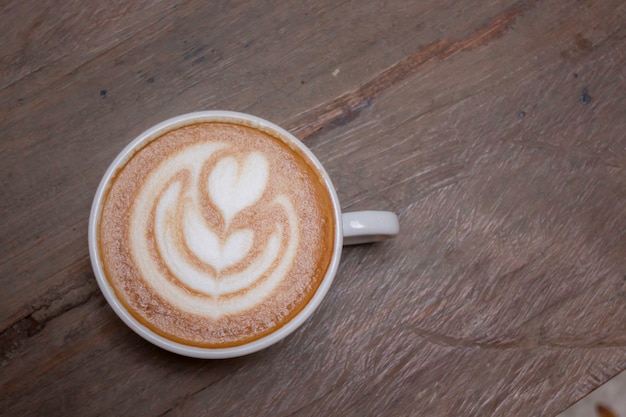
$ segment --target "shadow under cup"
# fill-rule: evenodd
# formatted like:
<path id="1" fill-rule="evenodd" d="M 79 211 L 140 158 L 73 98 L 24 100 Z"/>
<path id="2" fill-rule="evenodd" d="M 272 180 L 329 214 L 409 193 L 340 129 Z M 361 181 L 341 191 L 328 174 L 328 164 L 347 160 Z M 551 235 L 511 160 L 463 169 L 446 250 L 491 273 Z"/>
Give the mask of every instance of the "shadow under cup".
<path id="1" fill-rule="evenodd" d="M 270 346 L 296 330 L 318 307 L 332 283 L 340 259 L 343 239 L 341 210 L 335 190 L 327 173 L 312 152 L 292 135 L 278 126 L 252 115 L 223 111 L 207 111 L 187 114 L 162 122 L 138 136 L 116 158 L 106 172 L 97 190 L 91 211 L 89 225 L 89 246 L 91 261 L 99 287 L 116 314 L 135 332 L 157 346 L 182 355 L 200 358 L 226 358 L 246 355 Z M 281 270 L 281 257 L 273 258 L 271 254 L 286 255 L 293 246 L 290 239 L 299 235 L 299 242 L 306 242 L 311 234 L 293 228 L 294 220 L 290 213 L 303 212 L 313 221 L 315 210 L 309 210 L 302 202 L 305 198 L 284 199 L 271 197 L 272 186 L 237 198 L 236 185 L 247 181 L 253 191 L 261 179 L 267 178 L 267 184 L 274 184 L 262 156 L 263 150 L 248 152 L 245 160 L 219 156 L 229 149 L 218 144 L 229 140 L 222 133 L 189 150 L 187 160 L 191 165 L 170 178 L 171 168 L 161 160 L 145 169 L 145 177 L 133 174 L 140 191 L 129 193 L 119 192 L 121 204 L 128 204 L 121 217 L 103 215 L 121 173 L 143 154 L 155 153 L 146 149 L 174 132 L 205 123 L 227 124 L 254 130 L 271 137 L 282 144 L 284 151 L 306 161 L 327 199 L 324 224 L 329 231 L 317 246 L 319 251 L 326 253 L 323 270 L 317 269 L 317 278 L 308 279 L 306 294 L 300 298 L 299 305 L 287 314 L 282 313 L 283 321 L 240 342 L 214 345 L 190 342 L 161 330 L 152 323 L 146 322 L 131 304 L 146 291 L 164 289 L 193 314 L 203 311 L 213 315 L 215 306 L 225 306 L 224 321 L 236 313 L 237 303 L 231 300 L 243 291 L 224 277 L 236 270 L 238 251 L 228 251 L 229 246 L 242 247 L 259 259 L 269 259 L 264 263 L 250 264 L 249 270 L 268 268 L 265 275 L 250 285 L 250 293 L 261 299 L 266 292 L 261 291 Z M 174 259 L 171 263 L 145 267 L 144 271 L 154 271 L 154 276 L 165 276 L 147 283 L 134 267 L 128 268 L 127 261 L 114 274 L 103 242 L 108 233 L 115 238 L 107 240 L 123 254 L 139 249 Z M 183 323 L 158 293 L 148 301 L 137 301 L 169 327 Z M 249 216 L 259 216 L 265 208 L 254 208 L 253 199 L 258 205 L 266 199 L 272 206 L 271 218 L 279 219 L 276 231 L 264 221 L 253 230 L 238 230 L 237 221 L 244 223 Z M 194 175 L 207 180 L 207 192 L 198 192 L 197 205 L 202 207 L 195 212 L 182 203 L 170 202 L 172 194 L 181 196 L 186 183 L 189 190 L 205 190 L 194 182 Z M 178 239 L 181 235 L 185 238 L 186 252 L 177 258 L 175 246 L 158 243 Z M 270 237 L 266 242 L 288 242 L 270 250 L 270 244 L 259 245 L 257 239 L 262 230 Z M 110 227 L 110 222 L 103 225 L 102 219 L 123 217 L 128 226 Z M 291 189 L 304 191 L 308 186 L 298 177 L 289 179 Z M 183 274 L 182 291 L 173 287 L 176 274 Z M 179 229 L 169 229 L 170 220 L 184 217 Z M 216 279 L 202 281 L 199 270 L 213 275 Z M 135 213 L 143 213 L 143 205 L 149 214 L 134 221 Z M 212 162 L 211 169 L 203 168 L 203 157 Z M 202 199 L 205 194 L 214 197 L 209 203 Z M 212 233 L 212 229 L 226 231 L 226 234 Z M 124 283 L 112 277 L 117 275 L 124 278 Z M 170 143 L 176 143 L 180 138 L 174 137 Z M 135 249 L 129 249 L 126 238 Z M 219 258 L 216 253 L 230 255 Z M 130 292 L 127 287 L 137 287 Z M 248 143 L 258 144 L 256 139 Z M 121 230 L 109 233 L 109 229 Z M 198 327 L 199 332 L 208 330 Z M 180 201 L 190 201 L 190 197 Z"/>

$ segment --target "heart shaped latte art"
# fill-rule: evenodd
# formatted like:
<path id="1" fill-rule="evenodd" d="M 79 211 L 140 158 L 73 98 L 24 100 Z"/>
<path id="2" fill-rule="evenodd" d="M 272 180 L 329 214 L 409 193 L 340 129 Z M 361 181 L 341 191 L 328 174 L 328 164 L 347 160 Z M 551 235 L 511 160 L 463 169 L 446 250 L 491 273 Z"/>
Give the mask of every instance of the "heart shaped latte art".
<path id="1" fill-rule="evenodd" d="M 183 226 L 183 233 L 186 243 L 191 251 L 202 261 L 210 265 L 218 271 L 233 265 L 242 260 L 249 251 L 252 246 L 254 238 L 254 232 L 249 229 L 243 229 L 232 232 L 222 243 L 217 235 L 209 228 L 201 217 L 198 211 L 191 207 L 184 211 Z"/>
<path id="2" fill-rule="evenodd" d="M 235 216 L 244 209 L 252 205 L 260 199 L 266 187 L 269 169 L 267 160 L 260 154 L 252 151 L 242 162 L 241 166 L 234 157 L 225 157 L 218 162 L 210 174 L 208 181 L 208 191 L 213 202 L 222 214 L 227 227 Z"/>

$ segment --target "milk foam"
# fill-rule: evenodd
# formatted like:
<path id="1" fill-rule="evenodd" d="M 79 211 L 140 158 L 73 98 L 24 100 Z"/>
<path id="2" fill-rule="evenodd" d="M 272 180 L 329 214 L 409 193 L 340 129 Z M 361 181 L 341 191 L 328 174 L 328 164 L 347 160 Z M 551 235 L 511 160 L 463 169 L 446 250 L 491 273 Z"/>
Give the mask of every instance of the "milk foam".
<path id="1" fill-rule="evenodd" d="M 272 226 L 270 236 L 257 236 L 254 224 L 236 228 L 232 222 L 245 209 L 254 207 L 264 194 L 270 173 L 270 165 L 266 157 L 258 152 L 250 152 L 242 159 L 229 154 L 230 144 L 203 142 L 188 146 L 162 163 L 150 173 L 139 192 L 131 213 L 130 226 L 130 245 L 133 256 L 143 277 L 156 292 L 182 311 L 217 318 L 252 308 L 260 303 L 285 279 L 295 258 L 300 238 L 297 215 L 289 196 L 278 194 L 264 207 L 287 219 L 287 231 L 280 222 Z M 204 217 L 203 191 L 224 221 L 219 228 Z M 151 249 L 151 235 L 157 250 L 157 257 Z M 210 172 L 207 178 L 203 178 L 207 163 Z M 204 297 L 199 297 L 193 292 L 199 292 Z"/>

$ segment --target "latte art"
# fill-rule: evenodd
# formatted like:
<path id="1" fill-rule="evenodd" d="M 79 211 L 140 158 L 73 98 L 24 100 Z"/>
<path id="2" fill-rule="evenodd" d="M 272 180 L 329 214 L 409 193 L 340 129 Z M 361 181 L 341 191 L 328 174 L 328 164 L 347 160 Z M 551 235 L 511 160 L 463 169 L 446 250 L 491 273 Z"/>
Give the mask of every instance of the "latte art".
<path id="1" fill-rule="evenodd" d="M 334 232 L 331 199 L 319 175 L 302 155 L 277 138 L 252 128 L 225 123 L 203 123 L 173 130 L 149 143 L 132 157 L 116 176 L 108 194 L 102 212 L 100 248 L 107 277 L 122 302 L 135 318 L 158 333 L 182 343 L 200 346 L 230 346 L 253 340 L 278 328 L 300 311 L 314 293 L 330 262 Z"/>
<path id="2" fill-rule="evenodd" d="M 253 209 L 267 187 L 269 164 L 265 157 L 257 152 L 246 155 L 240 165 L 233 156 L 211 157 L 218 149 L 225 148 L 228 156 L 228 144 L 201 143 L 188 147 L 153 171 L 140 192 L 130 220 L 131 249 L 135 259 L 143 259 L 139 266 L 142 274 L 160 293 L 179 308 L 192 312 L 216 317 L 250 308 L 266 297 L 284 277 L 293 261 L 298 243 L 298 223 L 293 206 L 287 196 L 280 194 L 274 197 L 268 206 L 258 208 L 242 228 L 231 227 L 231 222 L 246 209 Z M 270 222 L 275 218 L 287 218 L 287 231 L 281 221 L 269 226 L 270 233 L 254 229 L 256 223 Z M 208 300 L 188 295 L 186 288 L 212 297 Z M 210 217 L 222 221 L 214 222 L 215 229 L 204 219 L 204 211 L 211 211 Z M 259 249 L 257 256 L 249 256 L 253 245 Z M 208 178 L 200 176 L 205 171 L 210 171 Z M 203 207 L 202 201 L 210 201 L 209 207 Z M 163 266 L 171 275 L 160 273 Z M 224 295 L 230 296 L 221 300 Z"/>

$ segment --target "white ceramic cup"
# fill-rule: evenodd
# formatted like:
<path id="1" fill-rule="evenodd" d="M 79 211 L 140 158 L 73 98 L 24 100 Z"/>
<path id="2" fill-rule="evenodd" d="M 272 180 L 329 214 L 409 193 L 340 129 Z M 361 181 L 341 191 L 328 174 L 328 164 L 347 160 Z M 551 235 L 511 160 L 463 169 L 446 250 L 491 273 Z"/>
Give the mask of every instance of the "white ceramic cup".
<path id="1" fill-rule="evenodd" d="M 131 329 L 150 342 L 166 350 L 190 357 L 219 359 L 241 356 L 258 351 L 276 343 L 297 329 L 315 310 L 323 300 L 335 276 L 341 255 L 343 245 L 358 244 L 379 241 L 395 236 L 399 230 L 398 218 L 395 213 L 382 211 L 365 211 L 342 213 L 336 192 L 326 171 L 311 151 L 289 132 L 270 122 L 248 114 L 226 111 L 204 111 L 182 115 L 165 121 L 147 130 L 132 141 L 115 159 L 106 172 L 99 185 L 92 205 L 89 222 L 89 248 L 91 261 L 97 282 L 106 299 L 116 313 Z M 190 124 L 212 121 L 229 122 L 256 128 L 268 132 L 288 142 L 305 153 L 323 178 L 331 196 L 336 222 L 333 252 L 330 264 L 324 278 L 310 301 L 294 318 L 272 333 L 261 338 L 238 346 L 222 348 L 208 348 L 185 345 L 168 339 L 152 331 L 134 318 L 117 298 L 114 291 L 104 273 L 98 243 L 98 230 L 104 194 L 117 169 L 148 142 L 171 130 Z"/>

